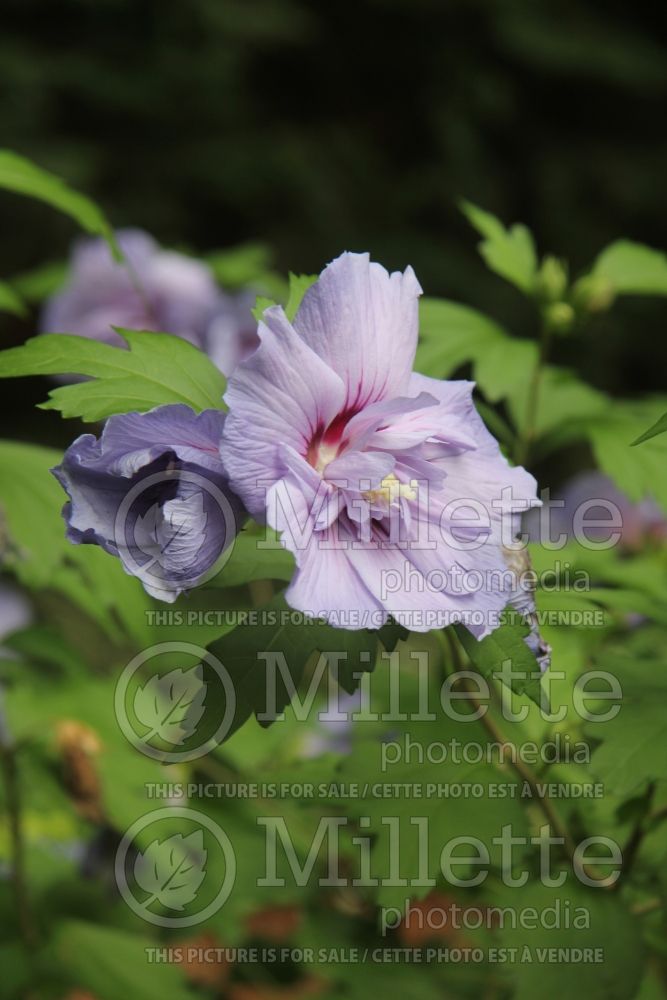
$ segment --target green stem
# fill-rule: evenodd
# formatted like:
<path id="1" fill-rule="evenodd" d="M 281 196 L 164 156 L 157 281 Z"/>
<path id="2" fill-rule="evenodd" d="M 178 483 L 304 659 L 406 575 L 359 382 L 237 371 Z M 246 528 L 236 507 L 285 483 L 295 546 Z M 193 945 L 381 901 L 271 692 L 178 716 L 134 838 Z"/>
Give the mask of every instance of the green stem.
<path id="1" fill-rule="evenodd" d="M 517 465 L 526 465 L 529 459 L 531 447 L 535 437 L 539 397 L 544 367 L 548 357 L 551 341 L 551 330 L 548 324 L 543 324 L 541 332 L 538 357 L 530 379 L 523 427 L 518 437 L 515 455 L 515 461 Z"/>
<path id="2" fill-rule="evenodd" d="M 16 908 L 17 920 L 22 939 L 28 948 L 34 948 L 37 942 L 37 937 L 28 899 L 24 846 L 21 819 L 21 804 L 19 788 L 19 778 L 16 757 L 16 748 L 10 736 L 0 700 L 0 766 L 4 788 L 9 831 L 11 858 L 11 880 Z"/>

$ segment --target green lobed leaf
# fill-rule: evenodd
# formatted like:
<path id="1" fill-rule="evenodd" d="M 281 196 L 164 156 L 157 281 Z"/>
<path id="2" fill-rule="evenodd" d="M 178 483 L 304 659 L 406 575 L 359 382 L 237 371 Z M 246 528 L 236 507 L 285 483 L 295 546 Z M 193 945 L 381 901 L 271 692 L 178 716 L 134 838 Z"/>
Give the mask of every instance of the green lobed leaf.
<path id="1" fill-rule="evenodd" d="M 252 310 L 253 315 L 258 323 L 262 321 L 265 310 L 277 304 L 273 299 L 263 296 L 258 296 L 255 305 Z"/>
<path id="2" fill-rule="evenodd" d="M 284 306 L 285 313 L 290 323 L 294 319 L 305 293 L 317 281 L 318 275 L 297 275 L 290 272 L 289 277 L 289 289 L 286 302 Z M 280 303 L 272 299 L 260 296 L 257 300 L 252 312 L 259 323 L 262 319 L 265 310 Z"/>
<path id="3" fill-rule="evenodd" d="M 448 376 L 464 363 L 473 362 L 474 378 L 487 397 L 495 402 L 525 383 L 527 371 L 533 368 L 537 359 L 537 345 L 532 341 L 513 338 L 498 324 L 487 316 L 468 306 L 442 299 L 425 298 L 420 301 L 420 337 L 415 364 L 417 369 L 425 374 L 440 378 Z"/>
<path id="4" fill-rule="evenodd" d="M 529 627 L 519 624 L 503 624 L 481 640 L 477 640 L 464 626 L 455 626 L 456 634 L 469 658 L 482 675 L 488 678 L 498 675 L 504 662 L 511 661 L 511 670 L 524 676 L 512 679 L 511 688 L 516 694 L 529 696 L 537 705 L 542 705 L 544 700 L 540 680 L 540 668 L 534 656 L 524 641 L 529 631 Z"/>
<path id="5" fill-rule="evenodd" d="M 591 443 L 599 468 L 610 476 L 617 485 L 631 500 L 640 501 L 647 496 L 653 497 L 663 509 L 667 510 L 667 438 L 653 434 L 639 449 L 628 446 L 640 436 L 646 425 L 658 422 L 665 407 L 664 396 L 654 400 L 630 401 L 611 401 L 603 414 L 588 423 L 585 432 Z"/>
<path id="6" fill-rule="evenodd" d="M 294 319 L 303 298 L 306 292 L 318 279 L 318 275 L 297 275 L 290 272 L 289 277 L 289 295 L 285 309 L 286 314 L 290 322 Z"/>
<path id="7" fill-rule="evenodd" d="M 465 200 L 460 207 L 470 223 L 484 238 L 479 247 L 481 255 L 490 269 L 529 295 L 534 292 L 538 266 L 533 237 L 525 225 L 517 224 L 508 229 L 492 214 Z"/>
<path id="8" fill-rule="evenodd" d="M 0 150 L 0 188 L 40 200 L 63 212 L 72 218 L 87 232 L 103 237 L 107 242 L 116 260 L 122 260 L 122 254 L 115 239 L 112 228 L 103 213 L 93 201 L 71 188 L 57 176 L 39 167 L 27 159 L 9 150 Z"/>
<path id="9" fill-rule="evenodd" d="M 405 634 L 404 628 L 389 625 L 377 631 L 336 629 L 323 622 L 307 619 L 289 607 L 282 594 L 278 594 L 272 601 L 257 610 L 247 624 L 241 624 L 208 647 L 224 666 L 233 685 L 235 697 L 234 714 L 228 737 L 234 732 L 253 714 L 267 715 L 267 664 L 259 653 L 283 654 L 288 675 L 287 680 L 279 673 L 276 680 L 275 719 L 288 706 L 292 695 L 290 688 L 298 689 L 308 662 L 315 653 L 320 653 L 337 666 L 336 681 L 348 692 L 355 690 L 360 681 L 355 675 L 374 669 L 380 641 L 390 651 Z M 329 654 L 341 654 L 333 658 Z M 219 712 L 224 713 L 224 705 Z"/>
<path id="10" fill-rule="evenodd" d="M 23 345 L 0 352 L 0 378 L 42 374 L 74 374 L 88 376 L 90 380 L 59 387 L 50 391 L 48 401 L 41 407 L 60 411 L 64 417 L 78 417 L 87 422 L 101 420 L 113 414 L 134 411 L 144 412 L 165 403 L 185 403 L 197 411 L 213 408 L 223 408 L 224 377 L 207 356 L 185 340 L 170 334 L 143 331 L 119 330 L 130 349 L 112 346 L 85 338 L 67 334 L 47 334 L 31 339 Z"/>

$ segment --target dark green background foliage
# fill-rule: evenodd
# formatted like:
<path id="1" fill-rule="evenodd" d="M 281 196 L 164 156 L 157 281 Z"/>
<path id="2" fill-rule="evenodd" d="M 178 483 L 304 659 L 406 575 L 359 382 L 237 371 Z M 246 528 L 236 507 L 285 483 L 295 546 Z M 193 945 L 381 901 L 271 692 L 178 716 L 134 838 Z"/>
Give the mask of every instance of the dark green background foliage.
<path id="1" fill-rule="evenodd" d="M 521 219 L 540 235 L 541 249 L 568 256 L 578 271 L 613 237 L 624 236 L 660 247 L 665 245 L 667 142 L 663 127 L 667 93 L 667 58 L 660 38 L 666 16 L 660 5 L 607 2 L 602 7 L 577 0 L 359 0 L 337 3 L 273 0 L 4 0 L 0 44 L 0 128 L 3 144 L 29 156 L 99 200 L 116 225 L 141 225 L 163 242 L 207 250 L 257 237 L 273 246 L 282 269 L 313 273 L 343 249 L 367 249 L 391 268 L 412 263 L 427 292 L 481 303 L 520 331 L 526 318 L 510 293 L 493 277 L 480 275 L 467 227 L 456 211 L 455 200 L 464 195 L 509 221 Z M 659 309 L 653 302 L 631 303 L 583 348 L 588 375 L 605 389 L 658 388 L 667 361 Z M 2 196 L 3 219 L 12 236 L 0 249 L 0 269 L 4 275 L 38 262 L 33 232 L 38 225 L 54 258 L 63 254 L 73 233 L 67 221 Z M 628 324 L 634 332 L 630 346 L 621 337 Z"/>
<path id="2" fill-rule="evenodd" d="M 277 299 L 292 313 L 314 274 L 344 249 L 367 250 L 390 269 L 413 265 L 424 288 L 415 370 L 437 378 L 473 375 L 480 412 L 510 458 L 556 492 L 572 474 L 596 468 L 636 505 L 649 496 L 667 512 L 667 348 L 665 338 L 667 215 L 667 61 L 658 6 L 555 0 L 372 0 L 307 3 L 301 0 L 5 0 L 0 15 L 0 147 L 0 199 L 0 319 L 3 439 L 0 443 L 0 583 L 21 590 L 34 621 L 0 642 L 0 688 L 10 739 L 0 736 L 0 997 L 15 1000 L 146 1000 L 394 997 L 520 1000 L 582 995 L 594 1000 L 655 1000 L 666 995 L 667 539 L 654 511 L 630 512 L 621 545 L 597 551 L 571 539 L 562 551 L 531 543 L 543 637 L 552 647 L 552 672 L 527 682 L 495 677 L 504 659 L 530 673 L 536 665 L 522 624 L 507 622 L 479 644 L 464 630 L 411 634 L 391 623 L 380 632 L 340 631 L 321 623 L 247 624 L 158 619 L 159 604 L 101 548 L 68 544 L 60 515 L 63 493 L 50 471 L 75 435 L 111 415 L 180 399 L 196 410 L 218 407 L 225 379 L 206 355 L 170 335 L 125 330 L 129 351 L 70 336 L 33 337 L 39 317 L 24 279 L 50 263 L 62 265 L 80 228 L 109 235 L 106 225 L 144 227 L 162 244 L 202 255 L 236 247 L 225 260 L 246 266 L 249 242 L 265 247 L 274 259 L 240 281 Z M 228 905 L 181 937 L 203 944 L 335 948 L 423 945 L 522 948 L 604 948 L 604 963 L 433 962 L 429 968 L 400 962 L 235 962 L 232 968 L 148 964 L 146 949 L 180 941 L 132 913 L 116 892 L 112 863 L 122 834 L 155 806 L 146 786 L 171 781 L 220 783 L 311 782 L 325 790 L 313 798 L 187 798 L 227 831 L 238 851 L 237 881 Z M 165 766 L 128 743 L 113 709 L 117 678 L 137 652 L 169 640 L 207 646 L 223 660 L 237 688 L 230 738 L 189 763 Z M 438 888 L 366 887 L 262 887 L 266 849 L 257 819 L 273 814 L 287 819 L 302 863 L 322 815 L 349 818 L 340 853 L 348 875 L 355 871 L 354 833 L 370 831 L 374 872 L 384 878 L 391 856 L 385 817 L 396 816 L 402 837 L 414 832 L 414 816 L 427 815 L 433 835 L 423 861 Z M 594 873 L 606 885 L 584 889 L 570 877 L 562 891 L 540 884 L 536 841 L 524 845 L 514 868 L 531 873 L 523 889 L 504 886 L 495 841 L 488 884 L 456 889 L 438 866 L 441 843 L 467 833 L 490 845 L 504 825 L 532 837 L 543 825 L 563 834 L 553 872 L 571 870 L 577 842 L 605 835 L 624 848 L 622 878 L 611 888 L 601 860 Z M 284 587 L 295 570 L 290 552 L 258 548 L 259 529 L 247 524 L 222 572 L 171 611 L 285 611 Z M 564 901 L 590 909 L 592 929 L 497 926 L 409 938 L 407 926 L 379 935 L 378 906 L 403 906 L 407 893 L 421 905 L 550 910 Z M 336 679 L 349 693 L 356 665 L 371 672 L 373 720 L 353 724 L 344 748 L 318 720 L 326 679 L 308 712 L 298 703 L 321 658 L 332 672 L 336 649 L 347 654 Z M 526 762 L 380 761 L 385 747 L 507 744 L 542 747 L 558 737 L 590 756 Z M 441 688 L 461 666 L 491 681 L 487 720 L 453 719 L 438 708 Z M 621 709 L 611 722 L 583 721 L 573 694 L 593 669 L 609 670 L 623 688 Z M 126 698 L 146 730 L 157 687 L 185 669 L 169 654 L 139 671 Z M 366 790 L 381 782 L 479 784 L 483 797 L 382 797 Z M 283 677 L 276 706 L 268 710 L 260 651 L 283 652 L 298 696 Z M 154 862 L 164 869 L 172 837 L 160 845 L 137 840 L 145 883 Z M 394 694 L 383 646 L 399 666 L 402 723 L 387 719 Z M 203 719 L 215 733 L 228 693 L 219 688 Z M 539 713 L 540 697 L 552 680 L 552 704 L 566 709 L 555 723 Z M 425 657 L 431 722 L 422 720 L 419 656 Z M 526 714 L 519 723 L 501 715 L 501 698 Z M 266 727 L 256 720 L 285 706 L 285 717 Z M 416 852 L 408 850 L 404 873 L 413 879 Z M 56 378 L 72 371 L 88 378 L 71 384 Z"/>

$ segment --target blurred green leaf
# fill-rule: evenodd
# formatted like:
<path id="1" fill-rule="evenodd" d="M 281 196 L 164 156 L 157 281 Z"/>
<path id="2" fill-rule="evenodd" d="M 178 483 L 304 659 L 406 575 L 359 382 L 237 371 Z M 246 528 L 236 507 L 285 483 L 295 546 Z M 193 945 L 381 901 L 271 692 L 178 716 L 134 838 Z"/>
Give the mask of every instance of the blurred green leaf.
<path id="1" fill-rule="evenodd" d="M 271 254 L 268 247 L 260 243 L 249 242 L 233 247 L 207 254 L 204 259 L 212 270 L 217 280 L 228 290 L 235 290 L 240 289 L 256 281 L 270 266 L 271 260 Z"/>
<path id="2" fill-rule="evenodd" d="M 648 246 L 626 240 L 620 240 L 611 244 L 597 257 L 591 273 L 593 277 L 605 279 L 610 282 L 616 294 L 667 295 L 667 255 Z"/>
<path id="3" fill-rule="evenodd" d="M 4 524 L 2 561 L 14 571 L 22 582 L 35 587 L 47 586 L 59 564 L 63 561 L 69 544 L 65 538 L 64 525 L 60 513 L 64 500 L 64 494 L 49 470 L 61 460 L 60 452 L 38 446 L 0 440 L 0 511 Z"/>
<path id="4" fill-rule="evenodd" d="M 511 972 L 516 985 L 512 1000 L 560 1000 L 567 995 L 585 997 L 591 1000 L 631 1000 L 635 995 L 643 974 L 644 961 L 640 927 L 617 896 L 601 889 L 584 890 L 572 880 L 561 888 L 555 889 L 532 881 L 522 887 L 505 887 L 493 901 L 493 905 L 511 909 L 512 913 L 536 912 L 536 918 L 527 926 L 509 918 L 498 932 L 500 946 L 515 949 L 513 958 L 506 968 Z M 602 960 L 583 959 L 585 948 L 592 957 L 598 948 Z"/>
<path id="5" fill-rule="evenodd" d="M 31 978 L 33 971 L 31 958 L 23 943 L 19 941 L 8 941 L 0 944 L 0 966 L 3 972 L 3 995 L 8 998 L 24 996 L 29 995 Z"/>
<path id="6" fill-rule="evenodd" d="M 592 771 L 603 780 L 607 789 L 620 795 L 628 795 L 650 780 L 667 780 L 667 718 L 664 707 L 667 696 L 667 671 L 663 662 L 659 657 L 647 659 L 617 653 L 605 652 L 596 666 L 612 675 L 620 684 L 622 699 L 619 709 L 613 718 L 598 722 L 588 722 L 587 731 L 590 736 L 602 741 L 602 745 L 594 752 L 591 764 Z M 608 712 L 614 703 L 606 701 L 601 711 Z M 602 690 L 608 689 L 608 685 L 602 682 Z"/>
<path id="7" fill-rule="evenodd" d="M 183 968 L 173 963 L 149 962 L 149 950 L 157 947 L 159 943 L 149 937 L 141 937 L 136 931 L 132 933 L 101 925 L 76 921 L 65 921 L 58 930 L 54 947 L 60 961 L 71 977 L 73 983 L 89 991 L 99 1000 L 117 1000 L 124 996 L 139 1000 L 192 1000 L 193 993 L 188 988 Z"/>
<path id="8" fill-rule="evenodd" d="M 589 422 L 585 432 L 590 440 L 599 468 L 610 476 L 617 485 L 631 500 L 640 501 L 648 496 L 652 497 L 667 511 L 667 438 L 652 435 L 640 448 L 629 448 L 630 443 L 640 437 L 646 426 L 658 421 L 666 403 L 664 397 L 653 400 L 610 402 L 604 413 Z"/>
<path id="9" fill-rule="evenodd" d="M 540 383 L 535 425 L 536 436 L 568 432 L 568 436 L 582 438 L 586 436 L 586 429 L 591 419 L 606 412 L 610 404 L 608 396 L 589 385 L 567 370 L 549 365 L 543 369 Z M 517 381 L 509 396 L 508 407 L 517 427 L 522 428 L 526 419 L 529 385 L 525 376 Z"/>
<path id="10" fill-rule="evenodd" d="M 466 762 L 465 747 L 487 747 L 489 737 L 480 722 L 440 718 L 432 723 L 411 722 L 406 733 L 395 731 L 388 739 L 396 740 L 399 746 L 411 745 L 410 759 L 393 761 L 388 769 L 378 741 L 361 741 L 341 763 L 336 779 L 357 784 L 362 794 L 341 801 L 348 813 L 370 818 L 370 826 L 363 828 L 375 835 L 371 866 L 374 876 L 381 880 L 378 899 L 383 905 L 403 907 L 408 897 L 422 898 L 433 889 L 433 885 L 401 886 L 390 874 L 397 863 L 396 845 L 400 842 L 400 877 L 412 879 L 427 866 L 429 878 L 435 881 L 441 876 L 440 856 L 444 846 L 456 838 L 475 838 L 487 847 L 492 867 L 500 863 L 499 846 L 493 840 L 508 823 L 516 834 L 526 829 L 526 819 L 521 804 L 520 783 L 514 773 L 478 757 L 475 763 Z M 413 817 L 426 817 L 428 825 L 427 862 L 420 867 L 420 839 Z M 459 795 L 454 799 L 439 789 L 477 788 L 485 790 L 481 795 Z M 461 745 L 462 759 L 443 758 L 440 746 Z M 395 788 L 412 788 L 411 795 L 395 794 L 388 798 L 381 793 L 389 781 Z M 504 792 L 493 797 L 493 807 L 489 808 L 489 786 L 504 786 Z M 469 864 L 455 862 L 457 875 L 470 870 Z"/>
<path id="11" fill-rule="evenodd" d="M 317 275 L 298 275 L 291 273 L 289 275 L 289 295 L 285 310 L 287 316 L 290 322 L 293 320 L 304 296 L 306 292 L 317 280 Z"/>
<path id="12" fill-rule="evenodd" d="M 115 239 L 112 228 L 102 212 L 90 199 L 74 190 L 58 177 L 39 167 L 27 159 L 8 150 L 0 150 L 0 188 L 31 197 L 42 201 L 70 216 L 87 232 L 103 237 L 107 242 L 116 260 L 122 260 L 122 254 Z"/>
<path id="13" fill-rule="evenodd" d="M 285 301 L 288 293 L 286 281 L 271 268 L 272 254 L 268 247 L 260 243 L 249 242 L 233 247 L 211 253 L 204 257 L 205 262 L 209 265 L 216 278 L 226 291 L 240 291 L 246 289 L 253 289 L 275 297 L 279 301 Z"/>
<path id="14" fill-rule="evenodd" d="M 15 653 L 24 661 L 31 664 L 55 669 L 63 674 L 71 673 L 73 677 L 86 673 L 86 663 L 62 636 L 51 628 L 38 625 L 32 625 L 3 639 L 3 646 Z"/>
<path id="15" fill-rule="evenodd" d="M 31 339 L 21 346 L 0 353 L 0 379 L 40 374 L 75 374 L 89 376 L 92 380 L 59 387 L 50 391 L 48 400 L 41 408 L 59 410 L 64 417 L 78 417 L 88 422 L 101 420 L 113 414 L 134 411 L 143 412 L 165 403 L 184 403 L 199 411 L 209 408 L 223 408 L 224 377 L 205 354 L 183 339 L 169 334 L 126 330 L 118 330 L 129 345 L 130 350 L 67 334 L 48 334 Z"/>
<path id="16" fill-rule="evenodd" d="M 265 533 L 260 534 L 250 525 L 240 531 L 234 541 L 231 554 L 219 574 L 208 583 L 208 587 L 230 587 L 258 580 L 291 580 L 294 573 L 294 556 L 277 542 L 277 534 L 267 527 Z M 265 538 L 270 541 L 273 536 L 276 547 L 261 547 L 259 543 Z"/>
<path id="17" fill-rule="evenodd" d="M 490 346 L 477 359 L 474 370 L 476 381 L 487 397 L 493 402 L 503 399 L 518 385 L 526 383 L 526 372 L 531 371 L 537 361 L 538 352 L 536 344 L 532 341 L 509 338 Z"/>
<path id="18" fill-rule="evenodd" d="M 74 546 L 66 539 L 64 522 L 61 513 L 66 496 L 50 471 L 63 458 L 59 452 L 27 443 L 0 441 L 0 514 L 1 562 L 26 586 L 37 589 L 53 589 L 63 594 L 101 626 L 110 638 L 118 642 L 124 632 L 140 638 L 145 636 L 145 612 L 150 602 L 138 581 L 125 573 L 119 561 L 94 546 Z"/>
<path id="19" fill-rule="evenodd" d="M 62 261 L 54 261 L 42 265 L 29 271 L 13 277 L 10 282 L 12 289 L 23 299 L 32 304 L 38 304 L 42 302 L 61 288 L 66 278 L 68 270 L 68 264 Z"/>
<path id="20" fill-rule="evenodd" d="M 538 263 L 533 238 L 529 230 L 523 224 L 515 224 L 508 230 L 494 215 L 465 200 L 461 205 L 461 209 L 470 223 L 484 238 L 479 247 L 481 255 L 490 269 L 513 284 L 526 294 L 530 295 L 534 292 Z"/>
<path id="21" fill-rule="evenodd" d="M 136 750 L 123 735 L 114 708 L 115 677 L 91 678 L 77 671 L 77 657 L 73 652 L 73 663 L 67 674 L 55 674 L 52 670 L 46 671 L 33 663 L 26 664 L 22 677 L 5 692 L 6 713 L 11 733 L 16 742 L 39 748 L 40 752 L 48 756 L 50 771 L 59 776 L 62 772 L 62 756 L 57 745 L 60 723 L 72 724 L 73 729 L 80 729 L 83 745 L 87 737 L 98 744 L 97 750 L 89 756 L 88 770 L 99 783 L 99 789 L 92 788 L 99 800 L 99 808 L 107 823 L 122 832 L 146 809 L 146 785 L 166 779 L 167 772 L 161 764 Z"/>
<path id="22" fill-rule="evenodd" d="M 21 317 L 26 315 L 27 310 L 25 304 L 15 289 L 10 285 L 5 282 L 0 282 L 0 311 L 8 312 Z"/>

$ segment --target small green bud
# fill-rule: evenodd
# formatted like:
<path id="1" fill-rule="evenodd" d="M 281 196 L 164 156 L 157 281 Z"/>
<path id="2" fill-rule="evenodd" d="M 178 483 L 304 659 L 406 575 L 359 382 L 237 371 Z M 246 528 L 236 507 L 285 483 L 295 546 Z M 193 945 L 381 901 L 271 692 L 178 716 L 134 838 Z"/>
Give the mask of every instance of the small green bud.
<path id="1" fill-rule="evenodd" d="M 576 316 L 574 309 L 569 303 L 563 302 L 554 302 L 546 306 L 543 311 L 544 322 L 549 329 L 558 334 L 566 334 L 572 329 Z"/>
<path id="2" fill-rule="evenodd" d="M 539 297 L 547 302 L 558 302 L 563 299 L 568 283 L 567 267 L 565 263 L 552 255 L 546 255 L 543 260 L 536 281 L 536 287 Z"/>
<path id="3" fill-rule="evenodd" d="M 589 274 L 578 280 L 573 288 L 573 301 L 578 309 L 592 313 L 605 311 L 613 304 L 615 297 L 615 289 L 613 283 L 607 278 L 601 275 Z"/>

